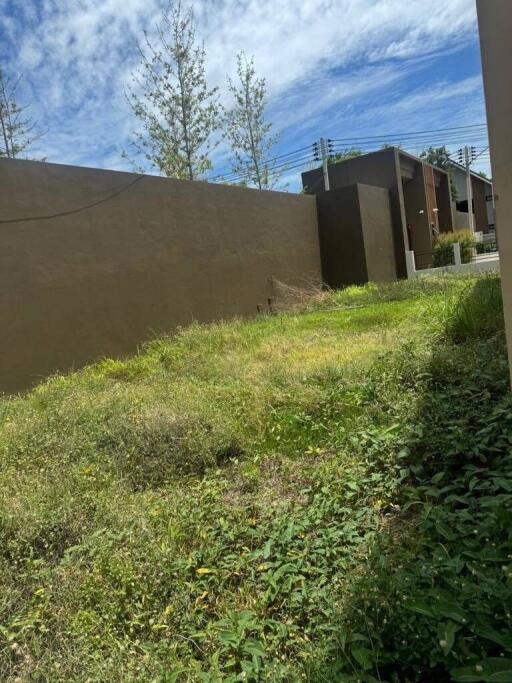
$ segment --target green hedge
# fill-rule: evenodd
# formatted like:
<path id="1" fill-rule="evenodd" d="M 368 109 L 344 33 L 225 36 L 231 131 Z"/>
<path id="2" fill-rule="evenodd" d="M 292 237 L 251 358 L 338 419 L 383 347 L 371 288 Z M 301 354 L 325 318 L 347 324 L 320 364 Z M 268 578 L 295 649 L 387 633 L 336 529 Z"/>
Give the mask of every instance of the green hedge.
<path id="1" fill-rule="evenodd" d="M 461 257 L 462 263 L 466 263 L 470 262 L 477 244 L 474 234 L 468 230 L 460 230 L 447 233 L 443 233 L 438 236 L 434 246 L 433 263 L 435 267 L 450 265 L 454 265 L 453 248 L 453 244 L 458 242 L 461 246 Z"/>

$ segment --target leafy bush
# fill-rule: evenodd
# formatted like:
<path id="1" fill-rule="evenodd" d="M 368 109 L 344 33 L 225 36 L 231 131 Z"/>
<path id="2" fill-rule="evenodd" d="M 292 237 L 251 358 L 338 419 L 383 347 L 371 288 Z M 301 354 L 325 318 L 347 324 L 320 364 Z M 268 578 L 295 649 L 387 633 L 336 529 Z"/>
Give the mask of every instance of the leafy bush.
<path id="1" fill-rule="evenodd" d="M 453 255 L 453 244 L 458 242 L 461 246 L 461 259 L 462 263 L 469 263 L 473 257 L 477 243 L 474 234 L 468 230 L 458 230 L 458 231 L 442 233 L 438 235 L 434 248 L 433 259 L 433 263 L 435 267 L 450 265 L 454 264 Z"/>
<path id="2" fill-rule="evenodd" d="M 477 254 L 481 254 L 494 253 L 497 251 L 497 246 L 496 242 L 477 242 L 476 246 L 476 250 Z"/>

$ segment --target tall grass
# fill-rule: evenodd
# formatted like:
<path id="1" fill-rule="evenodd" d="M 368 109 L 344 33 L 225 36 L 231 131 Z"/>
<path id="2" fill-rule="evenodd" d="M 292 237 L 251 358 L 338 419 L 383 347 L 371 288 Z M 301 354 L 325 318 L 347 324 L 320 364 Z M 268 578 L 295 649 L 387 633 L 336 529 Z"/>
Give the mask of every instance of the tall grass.
<path id="1" fill-rule="evenodd" d="M 502 292 L 499 280 L 495 277 L 488 277 L 484 276 L 470 285 L 456 298 L 452 300 L 450 313 L 446 321 L 446 328 L 448 333 L 455 342 L 465 341 L 472 338 L 485 337 L 491 336 L 504 329 Z"/>
<path id="2" fill-rule="evenodd" d="M 506 556 L 510 474 L 506 457 L 512 443 L 498 277 L 446 277 L 305 295 L 290 313 L 189 328 L 154 342 L 128 361 L 107 360 L 70 376 L 51 379 L 26 396 L 0 400 L 0 680 L 13 681 L 216 681 L 449 680 L 450 671 L 508 653 L 506 605 L 511 598 L 507 572 L 484 554 L 493 546 Z M 467 623 L 445 614 L 414 612 L 422 591 L 437 603 L 445 576 Z M 484 578 L 471 594 L 456 582 L 475 583 L 470 559 L 455 559 L 466 544 Z M 483 623 L 495 642 L 474 636 Z M 492 483 L 482 464 L 492 461 Z M 482 516 L 480 504 L 493 512 Z"/>

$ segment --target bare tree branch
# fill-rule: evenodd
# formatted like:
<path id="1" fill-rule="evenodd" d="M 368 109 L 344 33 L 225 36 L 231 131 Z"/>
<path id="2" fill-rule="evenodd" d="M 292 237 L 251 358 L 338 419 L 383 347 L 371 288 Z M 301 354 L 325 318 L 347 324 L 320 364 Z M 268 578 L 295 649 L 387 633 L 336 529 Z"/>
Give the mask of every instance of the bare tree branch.
<path id="1" fill-rule="evenodd" d="M 27 113 L 28 106 L 20 106 L 17 102 L 17 92 L 21 76 L 14 79 L 6 77 L 0 67 L 0 157 L 15 158 L 25 155 L 33 144 L 43 136 L 44 132 L 36 133 L 36 124 Z"/>

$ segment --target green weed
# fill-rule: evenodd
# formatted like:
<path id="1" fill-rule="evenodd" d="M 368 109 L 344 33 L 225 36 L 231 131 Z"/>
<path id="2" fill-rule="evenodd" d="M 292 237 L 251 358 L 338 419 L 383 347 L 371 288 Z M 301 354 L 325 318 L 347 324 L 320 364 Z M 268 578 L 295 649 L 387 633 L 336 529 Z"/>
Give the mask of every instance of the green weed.
<path id="1" fill-rule="evenodd" d="M 156 340 L 127 361 L 104 361 L 81 372 L 47 381 L 27 396 L 0 400 L 0 679 L 8 681 L 178 681 L 418 681 L 509 680 L 512 585 L 512 411 L 497 277 L 444 277 L 327 292 L 302 301 L 302 310 L 258 319 L 187 328 L 172 337 Z"/>

